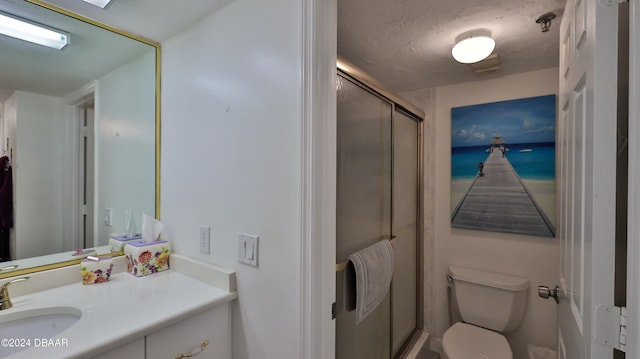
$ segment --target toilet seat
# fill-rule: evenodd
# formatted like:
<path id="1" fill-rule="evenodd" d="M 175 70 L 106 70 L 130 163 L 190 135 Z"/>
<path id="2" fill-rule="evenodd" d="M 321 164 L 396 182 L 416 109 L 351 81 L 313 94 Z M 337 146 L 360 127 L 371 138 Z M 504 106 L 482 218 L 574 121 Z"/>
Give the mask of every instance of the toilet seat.
<path id="1" fill-rule="evenodd" d="M 505 337 L 498 333 L 468 324 L 464 323 L 456 323 L 446 331 L 443 336 L 443 348 L 446 356 L 450 359 L 513 359 L 512 351 Z"/>

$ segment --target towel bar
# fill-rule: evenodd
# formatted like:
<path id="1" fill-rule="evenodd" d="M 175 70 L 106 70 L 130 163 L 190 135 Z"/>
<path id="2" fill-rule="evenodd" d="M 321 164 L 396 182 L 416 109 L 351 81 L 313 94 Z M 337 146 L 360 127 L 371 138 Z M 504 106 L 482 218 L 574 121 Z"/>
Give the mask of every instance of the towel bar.
<path id="1" fill-rule="evenodd" d="M 348 263 L 348 261 L 346 260 L 342 262 L 337 264 L 336 265 L 336 272 L 338 272 L 343 271 L 346 267 Z M 391 245 L 395 245 L 397 236 L 393 235 L 394 236 L 391 236 L 389 240 Z"/>

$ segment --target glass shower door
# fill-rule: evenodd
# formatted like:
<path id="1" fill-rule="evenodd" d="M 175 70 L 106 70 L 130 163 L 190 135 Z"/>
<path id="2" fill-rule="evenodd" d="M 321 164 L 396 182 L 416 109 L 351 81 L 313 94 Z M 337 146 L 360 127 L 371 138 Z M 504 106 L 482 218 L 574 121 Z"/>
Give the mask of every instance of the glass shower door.
<path id="1" fill-rule="evenodd" d="M 339 75 L 337 81 L 338 154 L 337 165 L 337 208 L 336 261 L 343 262 L 347 256 L 383 239 L 389 239 L 391 230 L 391 132 L 392 104 L 384 100 Z M 388 359 L 391 354 L 391 305 L 389 295 L 366 319 L 356 326 L 355 321 L 355 311 L 345 311 L 343 299 L 343 272 L 336 272 L 336 359 L 355 359 L 359 358 L 374 359 Z"/>
<path id="2" fill-rule="evenodd" d="M 417 326 L 418 290 L 419 246 L 418 236 L 419 180 L 419 143 L 418 120 L 396 109 L 394 113 L 393 124 L 393 216 L 392 227 L 395 238 L 394 252 L 395 256 L 395 263 L 393 279 L 391 287 L 392 311 L 392 352 L 395 357 Z"/>

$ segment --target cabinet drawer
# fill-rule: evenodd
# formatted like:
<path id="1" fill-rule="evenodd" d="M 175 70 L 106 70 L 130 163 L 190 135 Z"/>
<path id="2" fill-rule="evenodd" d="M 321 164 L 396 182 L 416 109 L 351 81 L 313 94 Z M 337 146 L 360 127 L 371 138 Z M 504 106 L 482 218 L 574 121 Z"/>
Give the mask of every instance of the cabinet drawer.
<path id="1" fill-rule="evenodd" d="M 163 359 L 161 358 L 174 359 L 180 353 L 185 354 L 198 352 L 203 342 L 208 341 L 209 343 L 197 357 L 199 359 L 231 359 L 231 312 L 230 303 L 226 303 L 183 320 L 175 324 L 148 335 L 146 339 L 146 358 Z"/>

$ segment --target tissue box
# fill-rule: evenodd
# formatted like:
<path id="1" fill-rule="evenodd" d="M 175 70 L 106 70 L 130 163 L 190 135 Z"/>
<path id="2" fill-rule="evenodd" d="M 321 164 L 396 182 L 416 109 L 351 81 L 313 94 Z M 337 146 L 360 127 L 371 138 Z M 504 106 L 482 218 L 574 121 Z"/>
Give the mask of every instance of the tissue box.
<path id="1" fill-rule="evenodd" d="M 148 243 L 139 241 L 127 242 L 124 248 L 125 257 L 127 262 L 127 271 L 133 275 L 139 277 L 162 271 L 168 270 L 169 266 L 170 244 L 166 241 L 157 241 Z"/>
<path id="2" fill-rule="evenodd" d="M 139 234 L 137 235 L 132 236 L 134 237 L 118 236 L 112 236 L 109 241 L 109 245 L 111 253 L 119 252 L 123 251 L 125 244 L 128 242 L 136 240 L 139 240 L 143 237 Z"/>
<path id="3" fill-rule="evenodd" d="M 111 274 L 112 269 L 114 265 L 111 257 L 100 258 L 93 257 L 84 259 L 81 262 L 80 266 L 82 278 L 82 282 L 84 285 L 101 283 L 109 281 Z"/>

